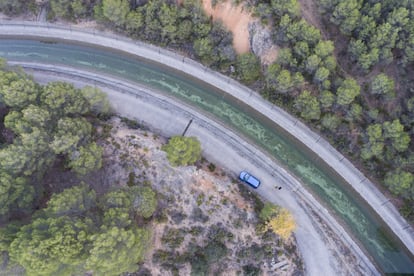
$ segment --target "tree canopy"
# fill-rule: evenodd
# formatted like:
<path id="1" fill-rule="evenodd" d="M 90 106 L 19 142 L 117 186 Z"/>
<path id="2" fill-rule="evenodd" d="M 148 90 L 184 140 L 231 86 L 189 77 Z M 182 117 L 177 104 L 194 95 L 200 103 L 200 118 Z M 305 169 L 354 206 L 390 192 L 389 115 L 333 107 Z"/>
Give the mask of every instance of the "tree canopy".
<path id="1" fill-rule="evenodd" d="M 167 153 L 167 157 L 170 163 L 174 166 L 184 166 L 193 164 L 201 158 L 201 147 L 199 141 L 194 137 L 190 137 L 174 136 L 167 142 L 169 143 L 165 145 L 161 148 Z"/>
<path id="2" fill-rule="evenodd" d="M 139 211 L 150 212 L 141 206 L 135 206 L 132 200 L 140 196 L 136 189 L 141 188 L 140 192 L 149 193 L 155 198 L 155 195 L 150 188 L 135 187 L 115 190 L 105 194 L 101 203 L 98 202 L 95 192 L 83 184 L 66 189 L 62 192 L 52 196 L 48 203 L 46 208 L 37 212 L 30 223 L 21 227 L 11 225 L 10 230 L 14 229 L 16 234 L 10 234 L 8 228 L 4 230 L 9 238 L 0 240 L 0 245 L 9 252 L 11 260 L 23 266 L 29 275 L 67 275 L 80 274 L 88 270 L 98 275 L 117 275 L 127 272 L 133 272 L 137 270 L 137 263 L 143 260 L 144 253 L 150 240 L 150 234 L 148 230 L 138 227 L 132 223 L 133 215 L 130 211 L 134 209 Z M 120 221 L 124 217 L 129 218 L 127 224 L 117 224 L 116 220 Z M 112 209 L 117 211 L 108 220 L 107 215 Z"/>
<path id="3" fill-rule="evenodd" d="M 282 239 L 287 240 L 295 229 L 296 227 L 293 217 L 290 212 L 286 209 L 272 204 L 267 202 L 263 207 L 259 215 L 260 219 L 264 222 L 266 230 L 270 230 L 279 235 Z"/>
<path id="4" fill-rule="evenodd" d="M 36 183 L 35 179 L 40 179 L 44 173 L 53 163 L 58 158 L 65 158 L 68 167 L 80 174 L 86 174 L 101 167 L 102 163 L 102 148 L 92 141 L 92 125 L 83 115 L 93 112 L 97 114 L 108 112 L 109 105 L 105 96 L 99 90 L 87 87 L 82 90 L 75 89 L 72 85 L 60 82 L 52 82 L 44 86 L 38 85 L 27 76 L 19 72 L 10 71 L 5 67 L 0 72 L 0 98 L 8 109 L 4 119 L 4 126 L 13 133 L 12 143 L 5 143 L 0 149 L 0 172 L 3 176 L 1 184 L 1 193 L 3 197 L 1 215 L 8 216 L 10 212 L 22 210 L 26 208 L 25 212 L 30 212 L 31 203 L 39 194 L 33 192 L 40 189 L 41 184 Z"/>

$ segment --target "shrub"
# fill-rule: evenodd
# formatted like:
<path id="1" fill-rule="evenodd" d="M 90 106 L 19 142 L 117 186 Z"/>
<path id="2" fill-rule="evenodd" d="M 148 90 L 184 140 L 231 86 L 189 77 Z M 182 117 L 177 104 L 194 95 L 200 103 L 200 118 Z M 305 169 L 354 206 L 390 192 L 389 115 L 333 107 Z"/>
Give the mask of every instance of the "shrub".
<path id="1" fill-rule="evenodd" d="M 169 140 L 168 144 L 161 148 L 167 153 L 167 157 L 172 166 L 184 166 L 193 164 L 201 158 L 201 147 L 199 141 L 194 137 L 190 137 L 174 136 Z"/>

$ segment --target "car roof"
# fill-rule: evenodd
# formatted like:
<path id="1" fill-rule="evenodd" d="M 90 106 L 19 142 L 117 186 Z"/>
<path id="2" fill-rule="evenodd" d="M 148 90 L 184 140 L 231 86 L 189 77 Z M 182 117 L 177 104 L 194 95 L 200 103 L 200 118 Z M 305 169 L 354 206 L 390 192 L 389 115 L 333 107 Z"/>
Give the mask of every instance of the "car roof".
<path id="1" fill-rule="evenodd" d="M 260 185 L 260 180 L 256 178 L 256 177 L 245 171 L 242 171 L 240 174 L 240 178 L 247 183 L 252 186 L 256 188 Z M 247 180 L 246 181 L 245 177 L 248 176 Z"/>
<path id="2" fill-rule="evenodd" d="M 260 181 L 255 177 L 251 175 L 250 176 L 247 181 L 248 181 L 248 183 L 255 187 L 258 187 L 260 185 Z"/>

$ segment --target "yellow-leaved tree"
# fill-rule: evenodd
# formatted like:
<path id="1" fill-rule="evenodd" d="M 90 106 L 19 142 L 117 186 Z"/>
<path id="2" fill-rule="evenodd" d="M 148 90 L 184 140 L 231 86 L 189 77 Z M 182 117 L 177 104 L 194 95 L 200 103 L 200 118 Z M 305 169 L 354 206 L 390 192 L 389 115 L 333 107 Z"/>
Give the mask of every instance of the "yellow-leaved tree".
<path id="1" fill-rule="evenodd" d="M 260 219 L 264 222 L 265 231 L 271 230 L 282 238 L 282 239 L 287 240 L 295 229 L 296 225 L 292 215 L 288 210 L 279 206 L 274 205 L 270 203 L 265 203 L 265 204 L 261 211 L 259 215 Z"/>
<path id="2" fill-rule="evenodd" d="M 266 224 L 267 228 L 272 230 L 272 231 L 278 235 L 283 239 L 286 240 L 290 237 L 291 233 L 295 230 L 296 226 L 295 222 L 292 215 L 287 209 L 281 208 L 277 211 L 277 215 L 270 219 Z"/>

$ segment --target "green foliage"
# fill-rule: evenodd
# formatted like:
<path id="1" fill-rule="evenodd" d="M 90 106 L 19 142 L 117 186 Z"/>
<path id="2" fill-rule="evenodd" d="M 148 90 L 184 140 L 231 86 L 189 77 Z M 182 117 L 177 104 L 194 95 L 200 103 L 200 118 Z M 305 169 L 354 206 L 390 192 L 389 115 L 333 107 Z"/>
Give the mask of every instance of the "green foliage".
<path id="1" fill-rule="evenodd" d="M 280 71 L 278 71 L 279 68 L 277 64 L 269 66 L 268 71 L 266 77 L 267 86 L 272 89 L 275 89 L 276 92 L 283 94 L 285 94 L 291 91 L 295 88 L 295 82 L 294 78 L 289 71 L 284 69 Z"/>
<path id="2" fill-rule="evenodd" d="M 318 69 L 319 65 L 321 62 L 321 58 L 316 55 L 312 55 L 308 57 L 305 64 L 307 72 L 311 74 L 312 74 Z"/>
<path id="3" fill-rule="evenodd" d="M 7 215 L 11 210 L 15 209 L 24 210 L 25 208 L 30 209 L 31 205 L 34 195 L 34 191 L 33 187 L 27 184 L 27 179 L 20 177 L 15 177 L 5 172 L 0 171 L 0 217 Z"/>
<path id="4" fill-rule="evenodd" d="M 89 103 L 90 109 L 94 114 L 101 115 L 105 115 L 109 113 L 110 111 L 110 105 L 106 95 L 102 91 L 95 87 L 88 86 L 84 86 L 81 90 L 82 95 L 86 100 Z"/>
<path id="5" fill-rule="evenodd" d="M 346 117 L 349 121 L 353 121 L 360 120 L 362 116 L 363 111 L 361 105 L 360 105 L 356 103 L 352 103 L 349 110 L 347 113 L 347 117 Z"/>
<path id="6" fill-rule="evenodd" d="M 394 92 L 394 81 L 386 75 L 382 73 L 376 76 L 373 80 L 371 84 L 371 93 L 374 94 L 384 95 L 385 94 L 392 95 Z"/>
<path id="7" fill-rule="evenodd" d="M 382 157 L 384 146 L 384 140 L 382 130 L 382 126 L 379 124 L 372 124 L 374 125 L 369 125 L 367 128 L 368 143 L 365 144 L 361 152 L 361 157 L 365 160 L 372 158 L 374 156 L 378 158 L 382 159 Z"/>
<path id="8" fill-rule="evenodd" d="M 0 246 L 2 250 L 7 250 L 13 263 L 23 266 L 28 275 L 80 275 L 91 271 L 97 275 L 117 275 L 121 273 L 136 270 L 136 263 L 142 260 L 143 253 L 149 240 L 149 232 L 135 227 L 132 222 L 136 213 L 148 219 L 156 209 L 157 201 L 155 192 L 148 187 L 137 187 L 107 194 L 104 206 L 97 204 L 96 193 L 84 185 L 66 189 L 62 193 L 52 195 L 46 208 L 34 214 L 30 223 L 22 227 L 12 224 L 1 230 Z M 101 114 L 108 111 L 108 104 L 104 95 L 96 89 L 88 87 L 78 91 L 71 85 L 59 82 L 51 83 L 44 87 L 38 86 L 24 76 L 16 73 L 0 71 L 1 100 L 5 100 L 9 104 L 10 112 L 4 117 L 4 126 L 14 131 L 15 136 L 12 144 L 4 145 L 0 150 L 0 213 L 2 221 L 6 221 L 14 211 L 20 214 L 30 213 L 35 193 L 42 194 L 42 185 L 34 182 L 42 178 L 43 173 L 54 161 L 56 154 L 64 155 L 68 164 L 76 173 L 83 174 L 102 166 L 102 148 L 91 140 L 92 125 L 80 116 L 91 111 Z M 33 179 L 33 185 L 27 179 Z"/>
<path id="9" fill-rule="evenodd" d="M 302 60 L 306 60 L 306 59 L 310 54 L 309 44 L 303 41 L 298 41 L 300 42 L 295 43 L 293 47 L 293 52 L 298 59 Z"/>
<path id="10" fill-rule="evenodd" d="M 132 36 L 137 35 L 137 34 L 143 25 L 144 21 L 142 13 L 140 11 L 136 10 L 137 11 L 131 11 L 127 14 L 126 21 L 125 26 L 126 24 L 126 29 Z"/>
<path id="11" fill-rule="evenodd" d="M 21 110 L 22 115 L 23 115 L 20 121 L 25 123 L 29 126 L 30 125 L 31 126 L 27 128 L 30 128 L 35 127 L 45 129 L 49 128 L 52 119 L 49 112 L 46 110 L 38 106 L 34 105 L 30 105 L 25 108 L 26 109 Z M 20 128 L 17 129 L 21 129 L 21 130 L 16 133 L 22 133 L 27 132 Z M 7 114 L 10 115 L 11 113 Z"/>
<path id="12" fill-rule="evenodd" d="M 297 60 L 293 57 L 292 52 L 293 51 L 289 48 L 283 48 L 279 50 L 277 58 L 277 64 L 288 67 L 288 66 L 295 67 L 297 66 Z M 272 66 L 271 64 L 270 66 Z"/>
<path id="13" fill-rule="evenodd" d="M 9 145 L 2 149 L 0 149 L 0 167 L 9 174 L 30 176 L 35 172 L 40 172 L 50 165 L 54 159 L 48 150 L 48 138 L 46 133 L 36 128 L 31 131 L 33 132 L 23 133 L 15 139 L 14 144 Z"/>
<path id="14" fill-rule="evenodd" d="M 4 88 L 2 92 L 3 100 L 13 108 L 4 118 L 4 125 L 16 134 L 13 144 L 0 149 L 1 163 L 3 169 L 9 174 L 30 176 L 34 173 L 41 173 L 55 160 L 55 154 L 65 154 L 70 161 L 69 164 L 75 168 L 77 172 L 83 174 L 90 170 L 100 168 L 102 150 L 94 144 L 89 143 L 92 129 L 91 124 L 84 119 L 77 116 L 89 112 L 90 108 L 104 112 L 107 108 L 107 102 L 102 93 L 95 89 L 85 88 L 82 93 L 71 85 L 59 82 L 51 83 L 42 88 L 26 77 L 12 72 L 0 71 L 0 86 Z"/>
<path id="15" fill-rule="evenodd" d="M 305 90 L 296 98 L 295 103 L 295 108 L 301 112 L 301 117 L 302 117 L 307 120 L 316 120 L 320 118 L 321 113 L 319 104 L 318 100 L 315 96 L 311 95 L 309 91 Z"/>
<path id="16" fill-rule="evenodd" d="M 328 79 L 330 73 L 328 69 L 324 67 L 321 67 L 317 69 L 314 76 L 314 81 L 317 83 L 322 83 Z"/>
<path id="17" fill-rule="evenodd" d="M 104 208 L 124 208 L 129 209 L 131 206 L 131 195 L 129 191 L 131 189 L 116 189 L 118 190 L 111 191 L 105 194 L 105 195 L 101 201 L 101 206 Z"/>
<path id="18" fill-rule="evenodd" d="M 228 250 L 223 242 L 216 240 L 209 240 L 208 244 L 203 247 L 197 246 L 196 245 L 194 249 L 190 244 L 189 248 L 193 249 L 192 252 L 187 253 L 189 261 L 191 265 L 191 275 L 197 276 L 200 275 L 208 275 L 210 268 L 210 266 L 220 261 L 223 257 L 227 255 Z"/>
<path id="19" fill-rule="evenodd" d="M 40 218 L 36 219 L 31 223 L 22 227 L 11 244 L 9 253 L 12 260 L 22 265 L 25 269 L 28 275 L 70 275 L 77 270 L 77 266 L 87 257 L 87 253 L 83 245 L 87 240 L 90 229 L 89 223 L 86 223 L 79 220 L 73 220 L 68 217 L 65 216 L 56 218 Z"/>
<path id="20" fill-rule="evenodd" d="M 92 243 L 92 247 L 87 258 L 85 268 L 97 275 L 118 275 L 124 272 L 133 272 L 137 270 L 137 263 L 143 260 L 145 249 L 150 236 L 149 232 L 146 230 L 134 228 L 128 230 L 115 227 L 107 228 L 103 227 L 100 233 L 95 234 L 90 237 Z"/>
<path id="21" fill-rule="evenodd" d="M 137 270 L 137 262 L 142 261 L 143 255 L 150 239 L 150 233 L 146 230 L 138 228 L 132 224 L 132 216 L 129 211 L 133 208 L 132 200 L 136 194 L 133 189 L 122 189 L 106 193 L 98 205 L 95 192 L 85 185 L 80 185 L 65 190 L 61 193 L 52 196 L 45 209 L 34 214 L 32 222 L 22 227 L 12 224 L 0 232 L 8 235 L 0 239 L 0 247 L 8 251 L 13 262 L 23 266 L 29 275 L 81 275 L 86 271 L 90 271 L 97 275 L 118 275 L 124 272 L 132 272 Z"/>
<path id="22" fill-rule="evenodd" d="M 328 40 L 320 40 L 317 44 L 314 49 L 314 53 L 321 59 L 324 59 L 328 57 L 331 57 L 334 51 L 334 45 L 332 41 Z"/>
<path id="23" fill-rule="evenodd" d="M 13 241 L 16 237 L 17 234 L 22 226 L 20 222 L 12 222 L 5 225 L 7 226 L 2 226 L 0 229 L 0 252 L 7 252 L 10 250 L 10 246 Z"/>
<path id="24" fill-rule="evenodd" d="M 270 3 L 273 13 L 279 17 L 285 14 L 287 14 L 291 17 L 299 17 L 300 13 L 300 6 L 297 0 L 271 0 Z"/>
<path id="25" fill-rule="evenodd" d="M 320 94 L 319 96 L 319 100 L 322 108 L 326 108 L 326 109 L 331 107 L 335 101 L 335 95 L 331 92 L 327 90 L 323 90 Z"/>
<path id="26" fill-rule="evenodd" d="M 201 147 L 199 141 L 194 137 L 190 137 L 174 136 L 169 140 L 168 144 L 165 145 L 161 148 L 167 153 L 167 157 L 172 166 L 184 166 L 193 164 L 201 158 Z"/>
<path id="27" fill-rule="evenodd" d="M 180 229 L 171 228 L 167 228 L 169 229 L 166 229 L 162 236 L 161 241 L 172 249 L 177 249 L 181 245 L 184 240 L 185 236 L 185 232 Z"/>
<path id="28" fill-rule="evenodd" d="M 340 1 L 335 8 L 331 17 L 331 21 L 340 27 L 341 31 L 346 34 L 349 34 L 358 26 L 360 17 L 361 1 L 353 0 L 348 0 L 346 1 Z"/>
<path id="29" fill-rule="evenodd" d="M 207 276 L 208 274 L 209 268 L 208 263 L 204 255 L 201 254 L 197 254 L 193 256 L 190 261 L 191 267 L 191 276 Z"/>
<path id="30" fill-rule="evenodd" d="M 391 141 L 392 145 L 396 151 L 401 152 L 402 152 L 406 151 L 408 147 L 410 142 L 410 138 L 408 134 L 404 130 L 404 126 L 400 123 L 399 119 L 397 119 L 391 122 L 385 122 L 383 125 L 384 134 L 384 138 L 392 140 Z"/>
<path id="31" fill-rule="evenodd" d="M 260 212 L 259 217 L 264 222 L 269 220 L 275 216 L 277 215 L 279 209 L 278 206 L 275 205 L 269 202 L 266 202 Z"/>
<path id="32" fill-rule="evenodd" d="M 253 265 L 246 265 L 242 267 L 243 271 L 243 275 L 246 276 L 256 276 L 261 275 L 262 270 L 261 269 L 260 267 L 257 267 Z"/>
<path id="33" fill-rule="evenodd" d="M 92 9 L 95 4 L 96 0 L 50 0 L 50 5 L 52 16 L 64 18 L 71 20 L 80 18 L 88 16 L 92 14 Z"/>
<path id="34" fill-rule="evenodd" d="M 30 10 L 34 10 L 35 8 L 35 1 L 33 0 L 0 0 L 0 12 L 4 13 L 7 15 L 17 15 L 26 12 Z"/>
<path id="35" fill-rule="evenodd" d="M 394 59 L 398 59 L 402 61 L 402 65 L 406 66 L 408 61 L 412 61 L 412 52 L 411 43 L 414 32 L 414 28 L 409 19 L 414 7 L 405 1 L 395 2 L 385 1 L 363 1 L 351 0 L 330 2 L 325 0 L 320 0 L 325 13 L 331 15 L 330 20 L 340 28 L 341 32 L 352 37 L 348 46 L 348 50 L 352 57 L 365 72 L 378 62 L 389 63 Z M 395 55 L 397 49 L 402 49 L 402 54 Z"/>
<path id="36" fill-rule="evenodd" d="M 91 124 L 87 120 L 83 118 L 76 118 L 64 117 L 58 121 L 57 126 L 57 130 L 54 135 L 51 147 L 56 154 L 62 154 L 60 153 L 69 154 L 73 154 L 73 153 L 83 141 L 88 141 L 92 128 Z"/>
<path id="37" fill-rule="evenodd" d="M 95 170 L 102 168 L 102 157 L 103 149 L 94 142 L 93 142 L 83 146 L 79 147 L 79 150 L 71 153 L 69 157 L 70 159 L 69 164 L 68 162 L 69 167 L 77 173 L 83 175 Z"/>
<path id="38" fill-rule="evenodd" d="M 213 61 L 213 47 L 214 47 L 213 43 L 210 38 L 206 37 L 198 39 L 196 41 L 195 39 L 193 47 L 196 54 L 201 60 L 202 61 L 207 64 L 211 64 Z"/>
<path id="39" fill-rule="evenodd" d="M 204 246 L 203 252 L 205 256 L 208 263 L 210 264 L 218 262 L 222 258 L 227 255 L 228 250 L 226 246 L 222 242 L 216 241 L 214 241 L 209 243 L 208 244 L 205 248 Z"/>
<path id="40" fill-rule="evenodd" d="M 57 194 L 53 194 L 47 204 L 47 207 L 43 210 L 47 215 L 51 217 L 56 216 L 68 216 L 72 217 L 77 216 L 84 216 L 87 212 L 96 207 L 96 193 L 84 184 L 65 189 L 63 192 Z"/>
<path id="41" fill-rule="evenodd" d="M 334 114 L 325 114 L 322 118 L 322 119 L 321 123 L 323 127 L 333 132 L 337 129 L 341 122 L 340 118 Z"/>
<path id="42" fill-rule="evenodd" d="M 9 129 L 13 131 L 16 135 L 17 134 L 27 133 L 31 131 L 31 124 L 24 120 L 23 117 L 22 113 L 17 111 L 10 111 L 4 118 L 4 126 Z"/>
<path id="43" fill-rule="evenodd" d="M 129 212 L 129 208 L 109 208 L 104 212 L 103 223 L 105 226 L 109 227 L 126 228 L 132 225 L 132 220 L 128 212 Z"/>
<path id="44" fill-rule="evenodd" d="M 247 54 L 242 54 L 237 57 L 237 63 L 236 70 L 238 74 L 238 75 L 242 80 L 243 81 L 247 83 L 251 83 L 257 80 L 260 76 L 260 61 L 258 57 L 257 57 L 252 53 L 245 53 Z"/>
<path id="45" fill-rule="evenodd" d="M 178 9 L 176 5 L 169 5 L 165 2 L 161 4 L 161 6 L 158 15 L 161 25 L 161 40 L 168 43 L 169 42 L 173 42 L 173 44 L 176 40 L 177 32 L 177 27 Z"/>
<path id="46" fill-rule="evenodd" d="M 351 104 L 354 100 L 360 93 L 360 87 L 357 82 L 354 79 L 348 78 L 343 81 L 343 82 L 337 90 L 337 103 L 340 105 L 347 105 Z"/>
<path id="47" fill-rule="evenodd" d="M 129 2 L 126 0 L 102 0 L 102 8 L 103 16 L 108 20 L 114 24 L 116 26 L 122 26 L 126 23 L 127 19 L 127 16 L 130 10 L 129 6 Z"/>
<path id="48" fill-rule="evenodd" d="M 122 209 L 124 213 L 129 214 L 135 214 L 143 217 L 147 219 L 150 218 L 155 211 L 157 207 L 158 203 L 156 193 L 149 187 L 134 186 L 124 189 L 120 189 L 107 193 L 103 198 L 100 205 L 105 209 L 120 209 L 117 211 L 110 211 L 113 213 L 117 212 Z"/>
<path id="49" fill-rule="evenodd" d="M 132 199 L 132 203 L 134 211 L 139 215 L 147 219 L 151 217 L 155 211 L 158 203 L 156 193 L 149 187 L 134 187 L 132 192 L 131 193 L 133 197 Z"/>
<path id="50" fill-rule="evenodd" d="M 81 93 L 74 88 L 72 84 L 61 82 L 53 82 L 46 85 L 43 89 L 43 91 L 40 96 L 40 100 L 45 109 L 54 114 L 61 116 L 73 115 L 82 114 L 89 112 L 88 105 L 87 101 L 83 98 Z"/>
<path id="51" fill-rule="evenodd" d="M 22 108 L 32 103 L 35 103 L 39 94 L 39 89 L 36 84 L 32 81 L 25 78 L 16 79 L 7 84 L 3 84 L 0 88 L 0 94 L 2 97 L 3 101 L 7 106 L 15 108 Z M 13 78 L 18 77 L 14 75 Z"/>
<path id="52" fill-rule="evenodd" d="M 385 185 L 387 185 L 392 192 L 397 195 L 400 195 L 405 198 L 410 199 L 414 199 L 414 176 L 412 173 L 399 169 L 396 170 L 391 172 L 387 173 L 384 180 Z"/>

